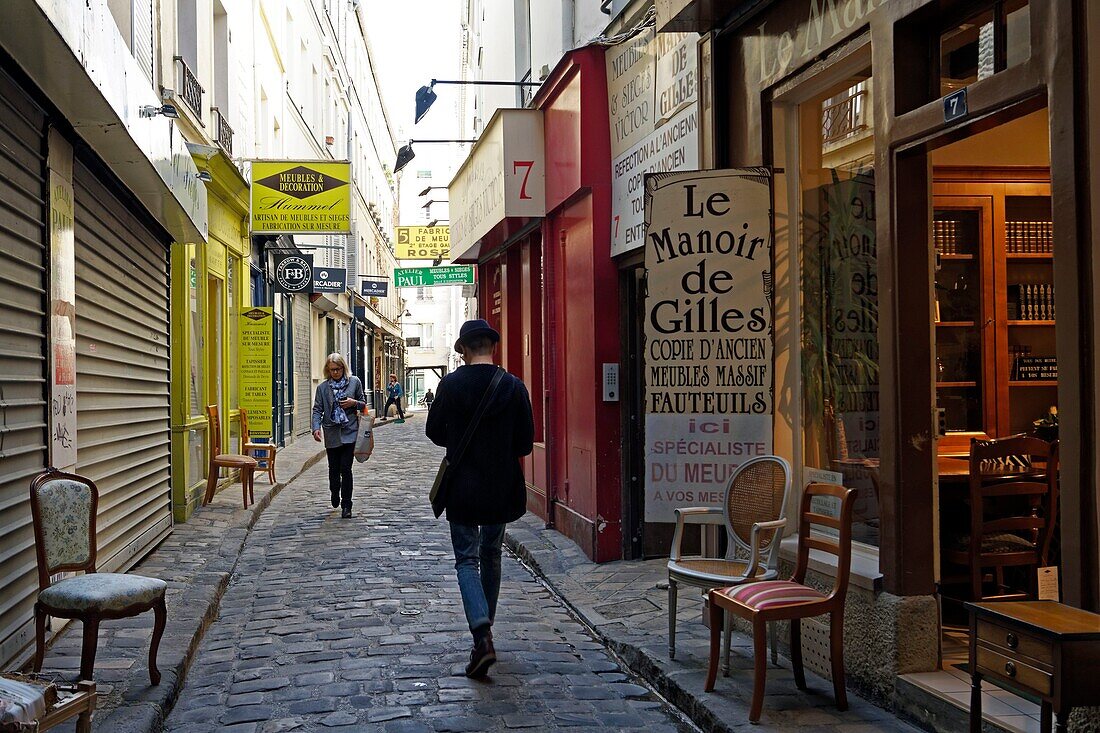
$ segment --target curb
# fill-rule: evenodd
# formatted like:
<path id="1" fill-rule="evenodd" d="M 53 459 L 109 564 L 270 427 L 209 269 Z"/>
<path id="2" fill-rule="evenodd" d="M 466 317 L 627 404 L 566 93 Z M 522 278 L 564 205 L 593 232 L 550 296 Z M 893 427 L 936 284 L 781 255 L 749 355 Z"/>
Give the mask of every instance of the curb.
<path id="1" fill-rule="evenodd" d="M 698 696 L 686 689 L 671 676 L 663 672 L 644 649 L 612 638 L 601 629 L 602 617 L 594 618 L 595 612 L 570 600 L 555 581 L 545 572 L 537 556 L 511 529 L 506 529 L 505 544 L 511 551 L 557 594 L 560 600 L 587 625 L 598 640 L 613 651 L 626 664 L 630 671 L 642 678 L 701 730 L 724 733 L 737 730 L 718 717 L 704 705 L 699 703 Z M 529 531 L 522 527 L 519 532 Z"/>
<path id="2" fill-rule="evenodd" d="M 201 579 L 186 591 L 180 604 L 173 609 L 179 617 L 198 620 L 198 627 L 190 634 L 173 634 L 171 628 L 165 630 L 158 656 L 158 666 L 162 675 L 161 683 L 124 696 L 126 702 L 93 723 L 94 730 L 131 733 L 160 733 L 177 700 L 192 663 L 208 628 L 218 618 L 222 599 L 240 560 L 244 545 L 260 517 L 282 490 L 320 462 L 326 455 L 322 446 L 306 458 L 290 478 L 276 483 L 248 509 L 250 515 L 243 524 L 229 528 L 202 572 L 196 577 Z M 384 418 L 375 421 L 375 428 L 391 423 L 396 419 Z"/>

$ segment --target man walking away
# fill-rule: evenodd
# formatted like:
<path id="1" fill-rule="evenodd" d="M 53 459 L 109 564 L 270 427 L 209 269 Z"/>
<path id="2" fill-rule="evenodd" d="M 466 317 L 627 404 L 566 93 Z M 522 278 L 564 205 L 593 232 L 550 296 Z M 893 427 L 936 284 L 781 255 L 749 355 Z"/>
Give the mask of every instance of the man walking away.
<path id="1" fill-rule="evenodd" d="M 404 421 L 404 417 L 402 405 L 403 389 L 395 374 L 390 374 L 387 389 L 388 398 L 383 411 L 383 416 L 389 416 L 388 410 L 391 404 L 395 404 L 399 417 L 399 421 Z"/>
<path id="2" fill-rule="evenodd" d="M 501 337 L 484 319 L 464 322 L 454 349 L 464 357 L 465 365 L 444 377 L 438 386 L 433 406 L 426 419 L 426 435 L 433 443 L 446 447 L 450 464 L 445 500 L 461 597 L 474 645 L 466 672 L 467 677 L 483 678 L 496 659 L 491 629 L 495 617 L 501 577 L 501 548 L 506 523 L 520 518 L 526 512 L 526 488 L 520 458 L 532 452 L 534 432 L 531 402 L 525 385 L 520 379 L 504 371 L 488 398 L 487 405 L 462 456 L 457 456 L 459 444 L 499 369 L 493 362 L 493 350 Z"/>
<path id="3" fill-rule="evenodd" d="M 433 391 L 429 388 L 423 398 L 425 403 L 426 408 L 430 410 L 434 401 L 435 397 Z"/>

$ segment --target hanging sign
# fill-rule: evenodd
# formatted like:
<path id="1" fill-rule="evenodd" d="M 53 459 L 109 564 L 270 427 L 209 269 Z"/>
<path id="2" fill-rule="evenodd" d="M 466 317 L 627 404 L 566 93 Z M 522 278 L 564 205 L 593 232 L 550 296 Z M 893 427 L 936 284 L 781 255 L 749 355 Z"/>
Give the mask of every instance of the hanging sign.
<path id="1" fill-rule="evenodd" d="M 470 265 L 456 265 L 452 266 L 414 268 L 394 268 L 394 281 L 396 287 L 422 287 L 464 284 L 471 284 L 475 282 L 474 267 Z"/>
<path id="2" fill-rule="evenodd" d="M 396 236 L 395 255 L 398 260 L 411 259 L 433 260 L 442 259 L 448 259 L 450 255 L 450 228 L 447 224 L 439 226 L 398 226 L 395 230 Z"/>
<path id="3" fill-rule="evenodd" d="M 697 33 L 661 33 L 656 35 L 650 30 L 619 46 L 610 47 L 606 52 L 612 155 L 612 186 L 611 252 L 613 256 L 637 249 L 644 245 L 644 177 L 647 173 L 698 169 L 699 154 Z"/>
<path id="4" fill-rule="evenodd" d="M 73 153 L 71 145 L 55 130 L 51 128 L 49 138 L 49 170 L 50 298 L 50 344 L 51 404 L 49 428 L 50 432 L 50 465 L 60 469 L 69 468 L 77 463 L 76 362 L 76 341 L 74 203 L 72 179 Z"/>
<path id="5" fill-rule="evenodd" d="M 257 161 L 252 162 L 251 211 L 251 233 L 350 233 L 351 171 L 349 162 L 291 161 Z"/>
<path id="6" fill-rule="evenodd" d="M 346 284 L 347 272 L 346 268 L 317 268 L 313 269 L 312 283 L 310 292 L 317 293 L 343 293 L 346 289 Z"/>
<path id="7" fill-rule="evenodd" d="M 389 281 L 384 279 L 364 278 L 361 282 L 361 289 L 360 294 L 365 297 L 384 297 L 388 296 Z"/>
<path id="8" fill-rule="evenodd" d="M 771 453 L 773 400 L 771 178 L 768 169 L 738 169 L 712 171 L 647 174 L 645 180 L 647 297 L 644 359 L 645 408 L 646 522 L 672 522 L 677 506 L 720 506 L 729 477 L 744 460 Z"/>
<path id="9" fill-rule="evenodd" d="M 270 440 L 272 435 L 272 413 L 273 397 L 272 364 L 274 337 L 273 326 L 273 309 L 269 307 L 253 307 L 240 314 L 238 354 L 239 374 L 239 407 L 247 411 L 250 436 L 257 439 Z"/>
<path id="10" fill-rule="evenodd" d="M 274 292 L 289 293 L 307 293 L 312 291 L 313 279 L 313 255 L 291 254 L 274 255 Z"/>

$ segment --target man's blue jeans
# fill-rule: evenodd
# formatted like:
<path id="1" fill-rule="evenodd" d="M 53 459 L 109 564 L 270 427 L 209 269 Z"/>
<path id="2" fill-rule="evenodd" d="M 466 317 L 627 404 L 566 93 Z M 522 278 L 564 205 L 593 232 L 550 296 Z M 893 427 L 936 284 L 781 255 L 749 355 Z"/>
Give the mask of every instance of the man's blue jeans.
<path id="1" fill-rule="evenodd" d="M 476 526 L 458 524 L 451 522 L 450 526 L 452 543 L 455 556 L 455 566 L 465 614 L 471 631 L 491 623 L 495 617 L 501 578 L 501 549 L 505 528 L 504 524 Z"/>

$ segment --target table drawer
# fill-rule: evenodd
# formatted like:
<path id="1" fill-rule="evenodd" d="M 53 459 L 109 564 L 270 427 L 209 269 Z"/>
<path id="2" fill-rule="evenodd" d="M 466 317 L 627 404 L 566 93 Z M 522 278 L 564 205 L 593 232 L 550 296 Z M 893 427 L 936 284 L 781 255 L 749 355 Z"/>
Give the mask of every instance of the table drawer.
<path id="1" fill-rule="evenodd" d="M 985 621 L 978 620 L 978 639 L 1011 651 L 1013 656 L 1023 655 L 1043 664 L 1049 665 L 1053 663 L 1053 648 L 1050 642 L 1037 637 Z"/>
<path id="2" fill-rule="evenodd" d="M 1052 687 L 1052 675 L 1028 664 L 1020 659 L 1007 656 L 985 646 L 979 645 L 977 649 L 977 666 L 979 671 L 983 673 L 990 673 L 1017 683 L 1021 686 L 1044 696 L 1050 696 Z"/>

